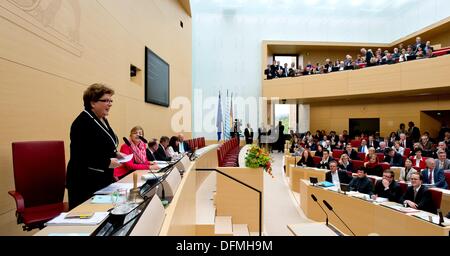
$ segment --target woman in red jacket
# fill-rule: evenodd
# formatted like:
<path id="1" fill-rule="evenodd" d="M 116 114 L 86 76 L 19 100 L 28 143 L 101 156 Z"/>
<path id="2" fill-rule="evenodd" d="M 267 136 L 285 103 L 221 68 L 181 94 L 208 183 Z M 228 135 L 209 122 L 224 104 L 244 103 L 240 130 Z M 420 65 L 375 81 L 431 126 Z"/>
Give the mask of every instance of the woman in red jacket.
<path id="1" fill-rule="evenodd" d="M 142 127 L 136 126 L 131 129 L 130 133 L 129 142 L 129 146 L 127 142 L 121 146 L 120 151 L 121 152 L 128 155 L 133 153 L 133 158 L 119 167 L 114 169 L 114 177 L 118 180 L 122 178 L 135 170 L 156 170 L 160 167 L 154 163 L 147 160 L 146 153 L 146 144 L 138 136 L 145 136 Z"/>

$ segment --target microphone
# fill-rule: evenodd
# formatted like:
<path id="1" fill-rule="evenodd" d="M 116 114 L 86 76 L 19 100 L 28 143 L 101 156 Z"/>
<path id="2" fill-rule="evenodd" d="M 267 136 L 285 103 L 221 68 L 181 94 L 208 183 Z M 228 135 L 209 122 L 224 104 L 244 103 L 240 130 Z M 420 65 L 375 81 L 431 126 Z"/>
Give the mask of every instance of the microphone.
<path id="1" fill-rule="evenodd" d="M 142 141 L 146 144 L 149 142 L 144 138 L 145 137 L 138 135 L 140 136 L 138 136 L 141 141 Z"/>
<path id="2" fill-rule="evenodd" d="M 333 207 L 325 200 L 323 200 L 324 205 L 338 217 L 339 219 L 347 228 L 355 237 L 356 235 L 354 233 L 347 225 L 336 213 L 333 209 Z"/>
<path id="3" fill-rule="evenodd" d="M 316 202 L 325 214 L 326 216 L 326 224 L 328 227 L 328 214 L 326 212 L 319 203 L 317 199 L 314 194 L 311 194 L 311 198 Z"/>

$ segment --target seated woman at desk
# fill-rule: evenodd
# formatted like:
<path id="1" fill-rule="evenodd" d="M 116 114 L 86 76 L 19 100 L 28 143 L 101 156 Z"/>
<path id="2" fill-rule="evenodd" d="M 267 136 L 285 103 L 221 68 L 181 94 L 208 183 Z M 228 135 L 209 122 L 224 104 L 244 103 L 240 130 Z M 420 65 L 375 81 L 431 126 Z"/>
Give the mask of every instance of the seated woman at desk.
<path id="1" fill-rule="evenodd" d="M 166 155 L 170 157 L 172 159 L 177 158 L 179 154 L 178 155 L 179 147 L 179 138 L 176 136 L 172 136 L 169 141 L 169 144 L 166 150 Z"/>
<path id="2" fill-rule="evenodd" d="M 304 166 L 311 167 L 315 167 L 314 160 L 313 162 L 313 157 L 311 155 L 309 150 L 307 149 L 305 149 L 302 154 L 302 155 L 301 159 L 297 162 L 297 166 Z"/>
<path id="3" fill-rule="evenodd" d="M 400 175 L 399 180 L 402 181 L 406 182 L 410 182 L 411 176 L 413 173 L 417 173 L 419 171 L 412 166 L 412 160 L 410 159 L 406 159 L 405 162 L 405 167 L 400 169 Z"/>
<path id="4" fill-rule="evenodd" d="M 342 154 L 338 163 L 339 170 L 340 169 L 346 171 L 354 172 L 353 171 L 353 166 L 349 159 L 349 156 L 345 153 L 343 154 Z"/>
<path id="5" fill-rule="evenodd" d="M 364 169 L 365 169 L 367 174 L 369 175 L 373 175 L 377 176 L 382 177 L 382 168 L 380 164 L 378 163 L 378 159 L 376 155 L 371 155 L 369 162 L 364 163 Z"/>
<path id="6" fill-rule="evenodd" d="M 142 127 L 136 126 L 131 129 L 130 134 L 129 141 L 125 141 L 127 142 L 121 146 L 120 151 L 125 154 L 133 154 L 133 158 L 119 167 L 114 169 L 114 176 L 117 181 L 135 170 L 158 170 L 159 166 L 154 163 L 147 160 L 146 151 L 146 144 L 138 136 L 145 136 Z"/>

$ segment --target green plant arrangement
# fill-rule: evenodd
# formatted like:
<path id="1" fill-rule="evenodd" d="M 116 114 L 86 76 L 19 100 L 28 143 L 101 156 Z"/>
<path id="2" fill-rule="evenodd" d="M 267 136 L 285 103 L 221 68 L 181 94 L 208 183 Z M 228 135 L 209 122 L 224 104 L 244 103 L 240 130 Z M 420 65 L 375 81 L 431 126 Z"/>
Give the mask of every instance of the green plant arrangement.
<path id="1" fill-rule="evenodd" d="M 272 160 L 269 154 L 266 150 L 261 148 L 256 145 L 252 145 L 248 150 L 245 159 L 245 163 L 246 167 L 253 168 L 257 168 L 262 167 L 267 173 L 273 177 L 272 172 L 272 165 L 271 167 Z"/>

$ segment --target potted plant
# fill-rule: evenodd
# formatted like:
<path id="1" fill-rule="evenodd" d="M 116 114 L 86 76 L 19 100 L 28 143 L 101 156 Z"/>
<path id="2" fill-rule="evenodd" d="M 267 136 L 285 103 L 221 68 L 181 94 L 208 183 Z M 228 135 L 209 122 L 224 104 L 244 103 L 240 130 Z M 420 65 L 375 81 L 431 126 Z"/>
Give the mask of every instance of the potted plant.
<path id="1" fill-rule="evenodd" d="M 251 168 L 257 168 L 262 167 L 264 171 L 265 171 L 270 175 L 273 177 L 272 172 L 272 168 L 271 164 L 272 160 L 269 153 L 264 149 L 261 148 L 256 145 L 252 145 L 248 150 L 245 159 L 245 166 Z"/>

